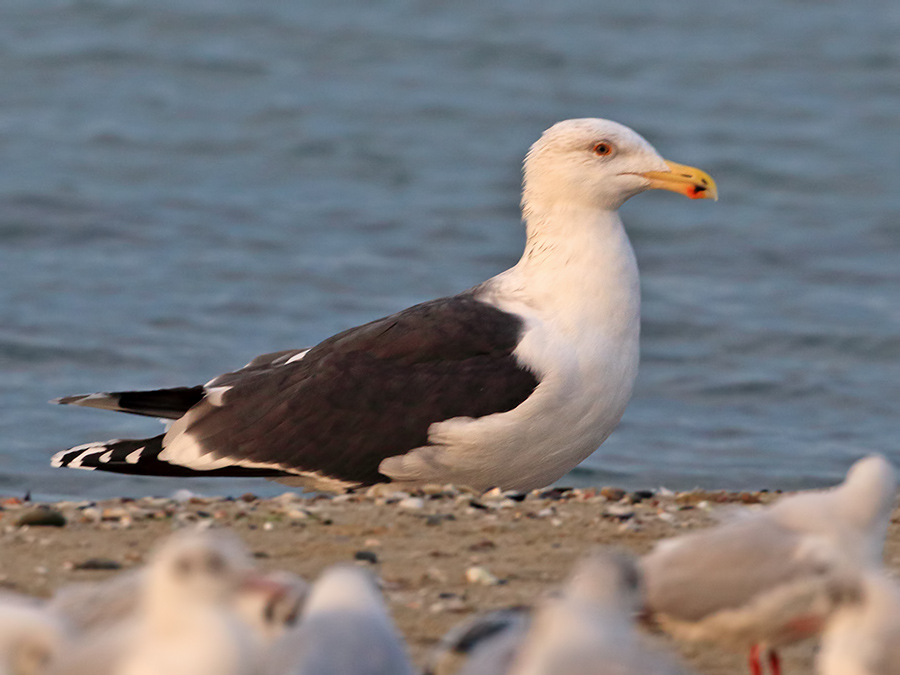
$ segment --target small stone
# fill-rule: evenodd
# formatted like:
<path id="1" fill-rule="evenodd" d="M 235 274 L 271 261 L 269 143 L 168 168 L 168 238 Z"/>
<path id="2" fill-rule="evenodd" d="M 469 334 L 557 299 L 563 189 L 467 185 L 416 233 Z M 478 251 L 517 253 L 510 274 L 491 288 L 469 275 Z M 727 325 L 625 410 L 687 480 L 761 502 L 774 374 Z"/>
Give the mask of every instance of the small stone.
<path id="1" fill-rule="evenodd" d="M 618 529 L 621 532 L 636 532 L 641 531 L 642 527 L 637 520 L 628 520 L 620 525 Z"/>
<path id="2" fill-rule="evenodd" d="M 255 502 L 258 499 L 256 495 L 252 493 L 246 493 L 241 495 L 239 499 L 244 502 L 247 503 Z"/>
<path id="3" fill-rule="evenodd" d="M 472 566 L 467 569 L 465 575 L 467 583 L 480 585 L 491 586 L 500 584 L 500 580 L 488 570 L 484 567 L 480 566 Z"/>
<path id="4" fill-rule="evenodd" d="M 295 521 L 304 520 L 308 518 L 309 514 L 306 510 L 299 508 L 288 508 L 284 513 L 285 517 L 291 520 Z"/>
<path id="5" fill-rule="evenodd" d="M 64 527 L 67 521 L 64 515 L 57 510 L 46 507 L 39 507 L 29 510 L 21 514 L 16 521 L 16 525 L 20 527 L 25 526 L 39 526 Z"/>
<path id="6" fill-rule="evenodd" d="M 498 486 L 492 489 L 485 492 L 481 495 L 482 499 L 487 500 L 497 500 L 503 498 L 503 492 Z"/>
<path id="7" fill-rule="evenodd" d="M 407 492 L 399 491 L 392 485 L 385 483 L 381 483 L 372 486 L 365 491 L 365 496 L 370 499 L 384 499 L 387 503 L 399 501 L 410 496 Z"/>
<path id="8" fill-rule="evenodd" d="M 378 558 L 376 553 L 372 551 L 366 550 L 361 550 L 354 553 L 354 560 L 374 564 L 378 564 Z"/>
<path id="9" fill-rule="evenodd" d="M 79 570 L 118 570 L 122 568 L 122 564 L 114 560 L 103 558 L 90 558 L 88 559 L 74 564 L 72 569 Z"/>
<path id="10" fill-rule="evenodd" d="M 670 523 L 674 523 L 676 519 L 674 515 L 666 511 L 662 511 L 657 514 L 659 518 L 665 522 Z"/>
<path id="11" fill-rule="evenodd" d="M 599 494 L 604 497 L 611 501 L 616 502 L 622 499 L 626 494 L 625 490 L 615 487 L 604 487 L 600 490 Z"/>
<path id="12" fill-rule="evenodd" d="M 436 484 L 425 484 L 419 488 L 422 494 L 428 497 L 439 497 L 444 496 L 444 490 L 442 485 Z"/>
<path id="13" fill-rule="evenodd" d="M 406 497 L 397 503 L 398 508 L 409 510 L 420 510 L 424 508 L 425 504 L 424 500 L 419 497 Z"/>
<path id="14" fill-rule="evenodd" d="M 478 542 L 469 546 L 468 550 L 471 551 L 476 552 L 493 550 L 497 548 L 496 544 L 491 540 L 484 539 Z"/>
<path id="15" fill-rule="evenodd" d="M 273 501 L 280 504 L 285 505 L 291 504 L 303 500 L 301 496 L 296 493 L 292 492 L 285 492 L 271 499 Z"/>
<path id="16" fill-rule="evenodd" d="M 536 515 L 539 518 L 545 518 L 555 516 L 556 512 L 556 508 L 549 506 L 537 512 Z"/>
<path id="17" fill-rule="evenodd" d="M 651 499 L 655 496 L 654 492 L 649 490 L 638 490 L 630 493 L 627 495 L 629 503 L 635 504 L 639 503 L 647 499 Z"/>
<path id="18" fill-rule="evenodd" d="M 275 527 L 273 522 L 269 521 L 268 521 L 263 524 L 263 530 L 266 531 L 270 531 L 274 530 Z"/>
<path id="19" fill-rule="evenodd" d="M 556 501 L 563 499 L 566 494 L 571 491 L 571 488 L 561 487 L 554 487 L 540 492 L 538 496 L 542 499 L 546 499 Z"/>
<path id="20" fill-rule="evenodd" d="M 635 511 L 628 506 L 618 504 L 614 504 L 607 507 L 604 511 L 603 515 L 609 517 L 616 518 L 620 520 L 626 520 L 631 518 L 635 515 Z"/>
<path id="21" fill-rule="evenodd" d="M 425 578 L 426 580 L 441 584 L 445 584 L 448 580 L 447 574 L 439 568 L 432 566 L 427 569 L 425 573 Z"/>
<path id="22" fill-rule="evenodd" d="M 438 601 L 432 604 L 429 608 L 429 613 L 458 612 L 464 612 L 469 611 L 470 607 L 463 597 L 453 594 L 441 594 L 442 596 Z M 450 597 L 443 597 L 445 595 Z"/>
<path id="23" fill-rule="evenodd" d="M 103 509 L 101 516 L 102 520 L 119 520 L 124 517 L 129 515 L 127 510 L 123 508 L 119 507 L 120 508 L 107 508 Z"/>

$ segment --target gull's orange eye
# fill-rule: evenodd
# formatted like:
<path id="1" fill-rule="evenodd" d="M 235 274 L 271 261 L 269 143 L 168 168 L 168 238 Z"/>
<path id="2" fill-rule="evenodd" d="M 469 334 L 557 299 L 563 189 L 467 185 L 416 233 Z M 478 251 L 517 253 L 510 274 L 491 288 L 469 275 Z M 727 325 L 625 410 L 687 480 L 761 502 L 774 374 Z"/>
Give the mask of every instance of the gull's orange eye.
<path id="1" fill-rule="evenodd" d="M 593 147 L 593 151 L 595 155 L 602 156 L 607 156 L 611 155 L 613 151 L 613 147 L 611 143 L 604 141 L 599 143 L 598 143 Z"/>

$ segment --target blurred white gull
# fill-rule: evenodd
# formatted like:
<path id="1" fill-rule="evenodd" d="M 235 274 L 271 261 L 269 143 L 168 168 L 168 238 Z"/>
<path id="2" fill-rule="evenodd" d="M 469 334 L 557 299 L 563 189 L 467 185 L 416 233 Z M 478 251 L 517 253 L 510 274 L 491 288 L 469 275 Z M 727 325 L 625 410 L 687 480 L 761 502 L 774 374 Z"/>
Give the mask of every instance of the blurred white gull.
<path id="1" fill-rule="evenodd" d="M 713 642 L 734 650 L 748 650 L 751 672 L 762 673 L 760 652 L 770 647 L 770 666 L 775 673 L 781 672 L 776 647 L 817 635 L 835 606 L 854 593 L 860 569 L 881 564 L 883 544 L 896 492 L 895 471 L 885 458 L 876 454 L 855 462 L 843 483 L 829 490 L 804 492 L 782 498 L 774 504 L 715 527 L 660 542 L 642 561 L 647 611 L 670 633 L 682 639 Z"/>
<path id="2" fill-rule="evenodd" d="M 646 675 L 677 675 L 686 673 L 685 669 L 672 658 L 650 644 L 649 639 L 638 632 L 634 624 L 634 616 L 641 603 L 641 578 L 634 559 L 624 552 L 602 551 L 589 557 L 579 564 L 560 596 L 547 601 L 538 610 L 508 673 L 512 675 L 629 675 L 635 673 Z"/>
<path id="3" fill-rule="evenodd" d="M 561 593 L 541 603 L 528 623 L 519 611 L 496 617 L 500 626 L 504 628 L 475 648 L 459 675 L 657 675 L 683 675 L 686 670 L 637 631 L 633 618 L 640 603 L 640 580 L 635 561 L 629 554 L 613 551 L 601 551 L 582 561 Z"/>
<path id="4" fill-rule="evenodd" d="M 448 675 L 455 673 L 467 675 L 506 673 L 530 625 L 531 619 L 531 607 L 517 606 L 480 613 L 452 627 L 442 638 L 428 658 L 422 675 Z"/>
<path id="5" fill-rule="evenodd" d="M 238 588 L 254 580 L 250 558 L 237 539 L 220 532 L 183 531 L 172 536 L 155 553 L 147 568 L 128 644 L 114 675 L 250 675 L 256 672 L 259 646 L 258 640 L 236 614 L 233 605 Z"/>
<path id="6" fill-rule="evenodd" d="M 842 604 L 830 618 L 822 634 L 821 646 L 816 659 L 816 670 L 819 675 L 900 675 L 900 586 L 882 570 L 871 570 L 862 577 L 858 595 Z"/>
<path id="7" fill-rule="evenodd" d="M 284 634 L 272 649 L 265 673 L 269 675 L 412 675 L 414 671 L 374 581 L 369 574 L 359 568 L 351 566 L 335 566 L 325 571 L 313 586 L 304 608 L 299 625 L 295 629 Z"/>
<path id="8" fill-rule="evenodd" d="M 104 580 L 69 584 L 58 589 L 48 602 L 48 609 L 64 619 L 75 632 L 83 634 L 107 629 L 134 618 L 147 573 L 145 569 L 124 572 Z M 286 571 L 259 572 L 253 583 L 244 584 L 235 591 L 232 605 L 238 617 L 254 630 L 263 643 L 269 644 L 297 621 L 309 588 L 308 584 L 298 576 Z"/>

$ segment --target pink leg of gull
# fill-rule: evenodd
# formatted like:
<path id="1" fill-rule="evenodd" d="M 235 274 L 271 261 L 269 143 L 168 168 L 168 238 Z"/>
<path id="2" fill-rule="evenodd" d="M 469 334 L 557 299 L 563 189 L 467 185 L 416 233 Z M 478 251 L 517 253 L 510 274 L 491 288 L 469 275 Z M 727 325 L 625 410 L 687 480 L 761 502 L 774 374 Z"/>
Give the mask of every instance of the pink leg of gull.
<path id="1" fill-rule="evenodd" d="M 781 667 L 780 658 L 778 654 L 775 650 L 769 650 L 769 662 L 770 668 L 772 675 L 781 675 Z"/>
<path id="2" fill-rule="evenodd" d="M 751 675 L 763 675 L 762 666 L 760 658 L 760 653 L 761 649 L 759 644 L 755 644 L 751 646 L 748 657 L 748 663 Z"/>

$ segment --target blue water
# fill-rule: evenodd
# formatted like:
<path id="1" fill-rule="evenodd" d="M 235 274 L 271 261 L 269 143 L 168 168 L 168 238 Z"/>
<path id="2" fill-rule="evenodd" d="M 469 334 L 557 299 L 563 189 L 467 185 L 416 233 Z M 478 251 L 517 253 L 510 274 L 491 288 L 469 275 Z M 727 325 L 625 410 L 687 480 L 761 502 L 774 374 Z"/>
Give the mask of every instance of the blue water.
<path id="1" fill-rule="evenodd" d="M 674 487 L 801 487 L 833 482 L 859 454 L 879 450 L 899 461 L 900 312 L 900 6 L 892 2 L 760 0 L 754 3 L 657 0 L 466 1 L 336 0 L 327 3 L 248 0 L 5 0 L 0 6 L 0 492 L 55 497 L 167 494 L 180 487 L 211 494 L 281 491 L 261 480 L 171 481 L 50 469 L 51 453 L 85 441 L 159 433 L 154 420 L 46 405 L 48 398 L 71 393 L 200 383 L 265 351 L 309 345 L 333 333 L 423 300 L 463 290 L 516 262 L 524 240 L 517 209 L 520 159 L 542 130 L 559 119 L 591 115 L 616 119 L 642 132 L 665 157 L 704 168 L 719 181 L 719 203 L 691 202 L 667 193 L 641 195 L 623 209 L 642 269 L 644 300 L 643 360 L 636 393 L 619 430 L 565 482 Z"/>

